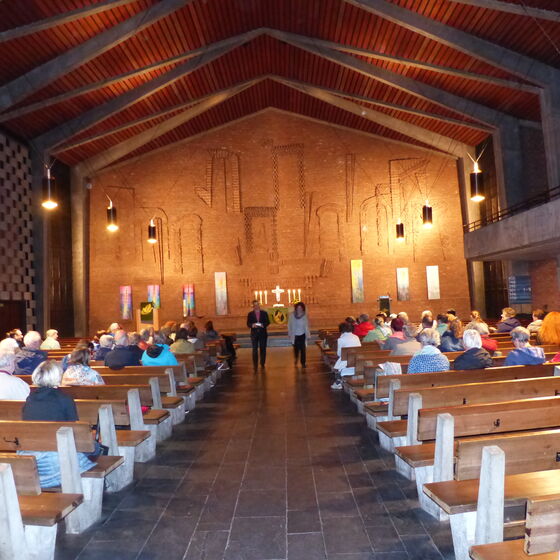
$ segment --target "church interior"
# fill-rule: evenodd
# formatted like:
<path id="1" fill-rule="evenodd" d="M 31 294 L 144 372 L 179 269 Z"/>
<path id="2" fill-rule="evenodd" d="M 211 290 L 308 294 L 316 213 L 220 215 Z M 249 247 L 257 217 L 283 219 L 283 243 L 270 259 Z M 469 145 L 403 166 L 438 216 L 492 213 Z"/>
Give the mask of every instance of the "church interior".
<path id="1" fill-rule="evenodd" d="M 165 560 L 551 560 L 560 554 L 560 481 L 557 449 L 560 442 L 560 179 L 560 0 L 5 0 L 0 5 L 0 228 L 0 503 L 0 560 L 134 559 Z"/>

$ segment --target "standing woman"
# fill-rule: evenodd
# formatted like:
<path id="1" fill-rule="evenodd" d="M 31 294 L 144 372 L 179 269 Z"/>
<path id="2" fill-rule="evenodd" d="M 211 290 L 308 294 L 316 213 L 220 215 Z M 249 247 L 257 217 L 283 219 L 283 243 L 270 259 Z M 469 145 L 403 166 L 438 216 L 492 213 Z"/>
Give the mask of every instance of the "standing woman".
<path id="1" fill-rule="evenodd" d="M 302 302 L 295 303 L 294 311 L 289 315 L 288 328 L 289 337 L 294 349 L 294 358 L 296 366 L 299 358 L 300 358 L 302 368 L 306 368 L 306 347 L 307 341 L 310 337 L 309 327 L 305 304 Z"/>

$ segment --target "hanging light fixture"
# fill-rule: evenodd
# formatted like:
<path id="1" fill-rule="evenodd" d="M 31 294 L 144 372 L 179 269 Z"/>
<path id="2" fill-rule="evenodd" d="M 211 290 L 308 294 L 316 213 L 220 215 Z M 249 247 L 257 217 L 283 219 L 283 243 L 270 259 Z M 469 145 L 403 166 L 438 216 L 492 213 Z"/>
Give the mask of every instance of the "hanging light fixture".
<path id="1" fill-rule="evenodd" d="M 470 173 L 470 180 L 471 200 L 474 202 L 480 202 L 485 199 L 484 188 L 483 174 L 478 165 L 478 161 L 473 161 L 474 165 L 473 173 Z"/>
<path id="2" fill-rule="evenodd" d="M 399 242 L 404 242 L 405 237 L 404 232 L 404 224 L 399 220 L 397 224 L 396 225 L 396 240 Z"/>
<path id="3" fill-rule="evenodd" d="M 423 227 L 427 229 L 432 228 L 433 224 L 433 212 L 428 200 L 426 200 L 425 204 L 422 208 L 422 217 Z"/>
<path id="4" fill-rule="evenodd" d="M 154 222 L 154 218 L 152 218 L 149 223 L 148 230 L 148 240 L 147 238 L 148 243 L 153 244 L 157 243 L 157 241 L 156 226 Z"/>
<path id="5" fill-rule="evenodd" d="M 116 232 L 119 228 L 117 221 L 117 209 L 113 205 L 111 198 L 107 195 L 106 195 L 109 200 L 109 205 L 107 208 L 107 224 L 106 229 L 110 232 Z"/>
<path id="6" fill-rule="evenodd" d="M 42 207 L 48 210 L 52 210 L 58 207 L 58 203 L 54 199 L 52 195 L 51 172 L 49 165 L 45 165 L 46 171 L 46 180 L 44 180 L 44 199 L 42 203 Z"/>

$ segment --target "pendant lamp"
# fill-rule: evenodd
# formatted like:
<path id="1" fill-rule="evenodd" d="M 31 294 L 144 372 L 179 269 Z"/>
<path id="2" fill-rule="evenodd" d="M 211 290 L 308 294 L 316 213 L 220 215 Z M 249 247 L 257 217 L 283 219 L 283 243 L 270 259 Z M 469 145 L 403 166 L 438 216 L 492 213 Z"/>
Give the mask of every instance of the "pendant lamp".
<path id="1" fill-rule="evenodd" d="M 52 210 L 58 207 L 58 203 L 54 199 L 52 194 L 52 190 L 51 173 L 50 167 L 46 166 L 46 179 L 44 182 L 44 198 L 42 203 L 42 207 L 48 210 Z"/>
<path id="2" fill-rule="evenodd" d="M 110 232 L 116 232 L 119 228 L 117 221 L 117 209 L 113 205 L 111 198 L 107 196 L 109 200 L 109 205 L 107 208 L 107 224 L 106 229 Z"/>
<path id="3" fill-rule="evenodd" d="M 427 229 L 432 228 L 433 224 L 433 210 L 428 201 L 427 200 L 425 204 L 422 208 L 422 219 L 423 227 Z"/>
<path id="4" fill-rule="evenodd" d="M 474 202 L 480 202 L 485 199 L 484 188 L 483 174 L 478 165 L 478 162 L 474 161 L 474 169 L 472 173 L 470 173 L 470 180 L 471 200 Z"/>
<path id="5" fill-rule="evenodd" d="M 153 244 L 157 243 L 157 239 L 156 228 L 153 217 L 149 222 L 148 231 L 148 240 L 147 238 L 148 243 Z"/>

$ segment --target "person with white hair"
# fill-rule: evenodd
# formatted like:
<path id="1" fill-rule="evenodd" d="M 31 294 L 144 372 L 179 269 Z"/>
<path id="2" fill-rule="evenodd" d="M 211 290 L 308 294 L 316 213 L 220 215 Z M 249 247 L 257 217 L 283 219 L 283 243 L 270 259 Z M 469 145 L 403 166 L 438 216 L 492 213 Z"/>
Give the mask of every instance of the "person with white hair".
<path id="1" fill-rule="evenodd" d="M 17 352 L 19 352 L 20 348 L 17 342 L 17 341 L 12 338 L 8 337 L 0 341 L 0 352 L 8 352 L 13 354 Z"/>
<path id="2" fill-rule="evenodd" d="M 450 364 L 448 358 L 442 354 L 438 347 L 440 343 L 440 335 L 436 328 L 425 328 L 418 336 L 418 340 L 423 347 L 413 355 L 409 363 L 407 372 L 408 374 L 446 371 L 450 369 Z"/>
<path id="3" fill-rule="evenodd" d="M 115 335 L 117 331 L 122 330 L 122 328 L 118 322 L 114 322 L 109 325 L 108 329 L 107 329 L 110 334 L 114 336 Z"/>
<path id="4" fill-rule="evenodd" d="M 129 339 L 127 333 L 123 330 L 119 330 L 115 332 L 114 341 L 114 346 L 112 350 L 106 354 L 104 362 L 105 365 L 114 370 L 118 370 L 128 366 L 136 366 L 140 365 L 137 355 L 130 350 L 129 345 Z"/>
<path id="5" fill-rule="evenodd" d="M 544 363 L 546 360 L 545 354 L 543 348 L 539 347 L 530 346 L 530 339 L 531 335 L 528 329 L 520 326 L 513 329 L 510 334 L 515 349 L 509 352 L 505 360 L 504 365 L 508 366 L 519 365 L 535 365 Z"/>
<path id="6" fill-rule="evenodd" d="M 58 350 L 61 348 L 60 344 L 57 339 L 58 339 L 58 331 L 55 329 L 50 329 L 46 331 L 46 338 L 42 343 L 40 347 L 41 350 Z"/>
<path id="7" fill-rule="evenodd" d="M 0 400 L 25 400 L 30 392 L 29 385 L 21 379 L 13 375 L 15 368 L 15 354 L 12 352 L 4 352 L 0 354 Z"/>
<path id="8" fill-rule="evenodd" d="M 479 331 L 475 329 L 466 329 L 463 334 L 463 344 L 466 351 L 456 358 L 453 364 L 453 369 L 458 370 L 463 370 L 482 369 L 493 366 L 493 361 L 488 351 L 483 348 L 481 335 Z"/>
<path id="9" fill-rule="evenodd" d="M 105 334 L 100 337 L 99 342 L 99 346 L 96 351 L 95 356 L 95 360 L 100 361 L 104 361 L 106 356 L 111 350 L 113 346 L 114 342 L 113 335 Z"/>
<path id="10" fill-rule="evenodd" d="M 47 359 L 47 352 L 43 351 L 39 349 L 42 341 L 40 333 L 36 331 L 30 331 L 23 337 L 24 347 L 16 356 L 15 361 L 15 374 L 20 375 L 31 375 L 38 365 Z"/>

